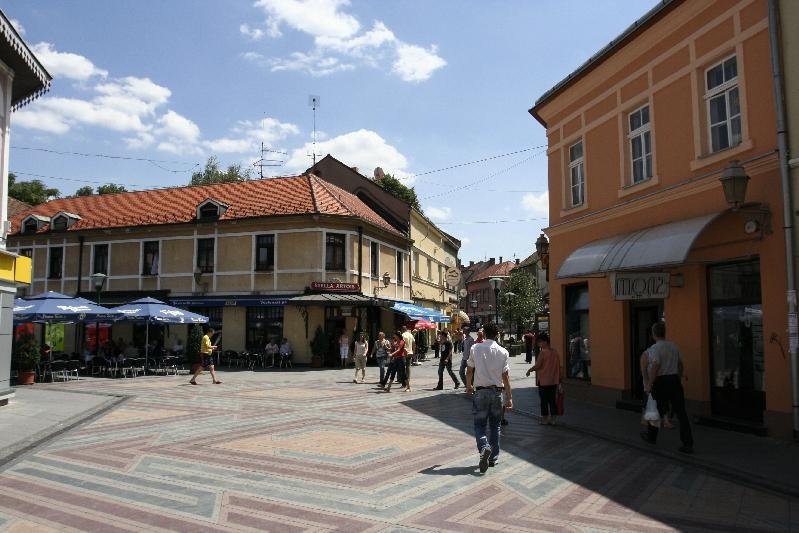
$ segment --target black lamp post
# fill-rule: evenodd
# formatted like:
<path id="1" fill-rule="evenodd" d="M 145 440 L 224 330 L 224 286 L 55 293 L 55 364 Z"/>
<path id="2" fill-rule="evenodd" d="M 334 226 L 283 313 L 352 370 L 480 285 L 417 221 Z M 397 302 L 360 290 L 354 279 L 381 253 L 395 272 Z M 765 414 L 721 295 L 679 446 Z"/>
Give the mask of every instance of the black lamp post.
<path id="1" fill-rule="evenodd" d="M 495 324 L 498 325 L 499 321 L 499 293 L 504 281 L 502 278 L 495 277 L 490 279 L 489 282 L 494 290 L 495 296 Z"/>
<path id="2" fill-rule="evenodd" d="M 515 337 L 516 333 L 513 326 L 512 305 L 511 300 L 518 295 L 510 291 L 505 293 L 506 298 L 508 299 L 509 313 L 509 320 L 510 334 Z"/>
<path id="3" fill-rule="evenodd" d="M 101 300 L 100 296 L 108 275 L 98 272 L 90 275 L 91 282 L 96 294 L 97 305 L 101 305 Z M 100 335 L 100 323 L 98 320 L 95 324 L 95 355 L 99 355 Z"/>

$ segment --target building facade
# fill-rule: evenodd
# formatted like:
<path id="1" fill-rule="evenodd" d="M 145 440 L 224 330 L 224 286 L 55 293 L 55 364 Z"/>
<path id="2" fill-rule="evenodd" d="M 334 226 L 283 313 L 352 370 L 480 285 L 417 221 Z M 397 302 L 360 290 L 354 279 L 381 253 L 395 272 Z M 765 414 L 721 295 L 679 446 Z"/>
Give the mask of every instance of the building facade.
<path id="1" fill-rule="evenodd" d="M 7 222 L 9 215 L 8 180 L 11 114 L 49 89 L 51 77 L 28 47 L 4 13 L 0 12 L 0 405 L 6 405 L 13 394 L 10 385 L 10 372 L 13 326 L 13 300 L 18 286 L 29 284 L 31 280 L 31 264 L 28 258 L 18 256 L 6 248 Z"/>
<path id="2" fill-rule="evenodd" d="M 341 332 L 367 328 L 391 330 L 405 318 L 390 310 L 394 301 L 411 301 L 409 240 L 355 196 L 315 176 L 305 175 L 234 183 L 60 199 L 44 203 L 14 217 L 8 246 L 33 260 L 33 278 L 28 294 L 51 290 L 95 298 L 90 275 L 98 272 L 108 276 L 98 297 L 103 305 L 116 305 L 144 296 L 152 296 L 209 316 L 212 325 L 222 332 L 221 344 L 225 350 L 260 350 L 269 338 L 288 338 L 294 349 L 296 363 L 310 362 L 310 343 L 319 325 L 331 340 L 331 360 L 338 358 L 333 341 Z M 112 337 L 135 338 L 135 325 L 120 323 L 113 325 Z M 80 335 L 70 330 L 66 335 L 65 351 L 73 351 L 81 344 Z M 386 283 L 372 272 L 387 273 Z M 181 328 L 172 334 L 182 338 L 187 333 Z"/>
<path id="3" fill-rule="evenodd" d="M 487 268 L 475 269 L 475 273 L 466 280 L 465 285 L 471 307 L 469 315 L 473 325 L 478 326 L 490 322 L 494 322 L 498 317 L 498 324 L 503 320 L 501 314 L 496 310 L 502 306 L 501 293 L 498 297 L 491 285 L 489 280 L 493 278 L 507 279 L 518 264 L 514 261 L 503 261 L 501 256 L 496 264 L 494 258 L 489 259 Z"/>
<path id="4" fill-rule="evenodd" d="M 766 0 L 676 0 L 659 4 L 580 68 L 539 98 L 530 112 L 547 129 L 550 202 L 550 315 L 553 343 L 563 356 L 563 364 L 572 383 L 589 382 L 591 387 L 577 388 L 595 399 L 611 403 L 637 402 L 643 394 L 638 358 L 650 343 L 649 328 L 656 320 L 665 319 L 669 337 L 680 345 L 684 357 L 686 394 L 690 410 L 710 423 L 722 421 L 748 429 L 780 435 L 790 434 L 792 402 L 786 287 L 787 281 L 782 192 L 780 180 Z M 720 177 L 725 176 L 732 185 L 744 172 L 749 178 L 745 197 L 728 203 Z"/>

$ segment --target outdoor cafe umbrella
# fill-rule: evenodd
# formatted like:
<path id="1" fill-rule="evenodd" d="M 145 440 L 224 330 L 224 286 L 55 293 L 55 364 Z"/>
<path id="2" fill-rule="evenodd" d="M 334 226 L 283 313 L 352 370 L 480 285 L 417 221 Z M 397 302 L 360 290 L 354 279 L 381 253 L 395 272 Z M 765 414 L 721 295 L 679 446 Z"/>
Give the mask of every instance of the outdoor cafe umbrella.
<path id="1" fill-rule="evenodd" d="M 413 329 L 417 331 L 425 329 L 429 329 L 433 330 L 437 328 L 436 324 L 424 319 L 419 319 L 414 323 Z"/>
<path id="2" fill-rule="evenodd" d="M 118 316 L 117 312 L 80 297 L 72 297 L 53 291 L 49 291 L 31 297 L 14 299 L 13 318 L 15 322 L 64 323 L 70 323 L 87 320 L 93 321 L 102 320 L 115 320 Z"/>
<path id="3" fill-rule="evenodd" d="M 157 299 L 148 297 L 135 300 L 126 304 L 116 307 L 112 310 L 118 313 L 120 320 L 142 320 L 146 322 L 145 366 L 147 363 L 147 349 L 149 345 L 149 327 L 150 323 L 163 324 L 193 324 L 208 323 L 208 318 L 204 316 L 171 306 Z"/>

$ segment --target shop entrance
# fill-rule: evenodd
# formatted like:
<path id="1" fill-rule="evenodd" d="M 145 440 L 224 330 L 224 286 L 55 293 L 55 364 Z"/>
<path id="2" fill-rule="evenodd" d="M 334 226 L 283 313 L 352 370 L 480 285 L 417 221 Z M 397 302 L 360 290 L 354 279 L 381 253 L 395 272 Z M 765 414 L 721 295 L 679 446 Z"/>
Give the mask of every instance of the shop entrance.
<path id="1" fill-rule="evenodd" d="M 708 268 L 710 309 L 711 373 L 711 407 L 714 415 L 745 420 L 749 422 L 762 423 L 765 409 L 765 375 L 763 345 L 763 333 L 759 260 L 714 265 Z"/>
<path id="2" fill-rule="evenodd" d="M 639 401 L 643 399 L 643 378 L 640 366 L 640 356 L 654 342 L 651 336 L 651 326 L 662 317 L 662 302 L 653 301 L 635 302 L 630 304 L 630 351 L 631 399 Z"/>
<path id="3" fill-rule="evenodd" d="M 325 307 L 325 322 L 324 328 L 329 344 L 323 363 L 325 367 L 336 367 L 340 364 L 339 338 L 342 332 L 346 331 L 346 322 L 340 307 Z"/>

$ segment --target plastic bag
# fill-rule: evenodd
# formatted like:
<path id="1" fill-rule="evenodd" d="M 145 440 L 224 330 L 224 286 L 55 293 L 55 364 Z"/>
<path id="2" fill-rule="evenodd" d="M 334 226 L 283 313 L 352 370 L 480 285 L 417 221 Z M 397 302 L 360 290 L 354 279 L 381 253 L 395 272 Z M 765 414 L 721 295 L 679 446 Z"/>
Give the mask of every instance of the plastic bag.
<path id="1" fill-rule="evenodd" d="M 660 420 L 660 416 L 658 410 L 656 401 L 652 395 L 653 394 L 649 394 L 643 417 L 646 421 L 652 422 L 656 422 Z"/>

